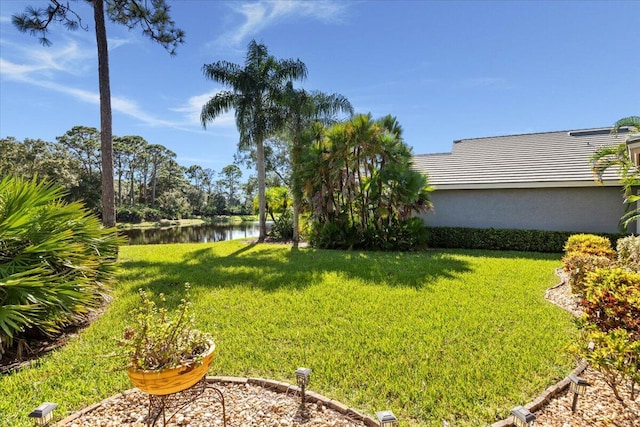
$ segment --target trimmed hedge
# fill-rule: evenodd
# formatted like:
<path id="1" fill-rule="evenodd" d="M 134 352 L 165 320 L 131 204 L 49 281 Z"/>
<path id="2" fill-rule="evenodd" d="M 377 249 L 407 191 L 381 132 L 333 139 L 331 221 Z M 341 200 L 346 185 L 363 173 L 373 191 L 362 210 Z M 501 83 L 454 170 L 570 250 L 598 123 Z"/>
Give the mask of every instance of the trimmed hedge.
<path id="1" fill-rule="evenodd" d="M 491 228 L 487 229 L 460 227 L 429 227 L 430 234 L 428 242 L 429 247 L 436 248 L 449 248 L 515 251 L 563 253 L 565 242 L 577 232 L 554 231 L 511 229 L 497 229 Z M 614 244 L 618 238 L 627 236 L 623 234 L 599 233 L 597 234 L 607 238 Z"/>

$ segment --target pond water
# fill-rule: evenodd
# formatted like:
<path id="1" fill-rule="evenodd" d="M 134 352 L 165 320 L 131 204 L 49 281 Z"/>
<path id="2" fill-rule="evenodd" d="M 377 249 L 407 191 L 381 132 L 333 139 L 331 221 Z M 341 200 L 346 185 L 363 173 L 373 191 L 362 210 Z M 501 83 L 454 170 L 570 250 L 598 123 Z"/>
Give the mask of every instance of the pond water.
<path id="1" fill-rule="evenodd" d="M 252 223 L 230 224 L 205 224 L 192 226 L 143 229 L 122 230 L 121 233 L 127 236 L 130 245 L 156 244 L 169 243 L 199 243 L 214 242 L 244 238 L 257 238 L 259 235 L 259 226 L 258 222 L 250 222 Z M 267 230 L 270 224 L 267 222 Z"/>

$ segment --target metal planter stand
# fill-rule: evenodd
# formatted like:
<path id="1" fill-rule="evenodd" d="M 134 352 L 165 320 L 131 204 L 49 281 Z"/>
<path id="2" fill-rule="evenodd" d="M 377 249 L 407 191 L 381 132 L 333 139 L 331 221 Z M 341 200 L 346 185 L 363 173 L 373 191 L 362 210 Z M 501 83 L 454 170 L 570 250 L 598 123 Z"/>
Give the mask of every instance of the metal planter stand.
<path id="1" fill-rule="evenodd" d="M 208 389 L 213 390 L 217 395 L 218 399 L 222 405 L 223 426 L 226 427 L 226 412 L 224 396 L 220 390 L 207 382 L 205 375 L 195 384 L 189 388 L 175 393 L 164 395 L 157 395 L 149 394 L 149 406 L 147 419 L 146 423 L 147 427 L 154 427 L 160 418 L 162 418 L 162 427 L 166 426 L 167 422 L 171 421 L 178 412 L 198 399 Z M 167 418 L 167 412 L 171 414 Z"/>

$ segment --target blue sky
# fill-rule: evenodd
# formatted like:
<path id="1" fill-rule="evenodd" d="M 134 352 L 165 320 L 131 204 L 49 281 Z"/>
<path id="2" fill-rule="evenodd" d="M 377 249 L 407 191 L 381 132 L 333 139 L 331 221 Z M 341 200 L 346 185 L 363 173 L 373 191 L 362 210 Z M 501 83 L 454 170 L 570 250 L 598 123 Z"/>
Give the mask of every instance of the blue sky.
<path id="1" fill-rule="evenodd" d="M 138 135 L 174 150 L 181 165 L 196 164 L 219 171 L 234 160 L 238 138 L 232 113 L 224 116 L 203 130 L 198 118 L 203 102 L 222 87 L 202 77 L 202 65 L 222 60 L 243 63 L 247 44 L 253 39 L 266 44 L 276 58 L 300 58 L 308 67 L 309 77 L 297 86 L 347 96 L 357 112 L 396 116 L 403 128 L 405 140 L 415 154 L 449 152 L 455 139 L 609 126 L 622 117 L 640 114 L 640 57 L 637 52 L 640 41 L 636 18 L 640 15 L 640 1 L 486 1 L 243 1 L 169 0 L 176 25 L 186 31 L 186 40 L 174 57 L 136 31 L 110 23 L 107 29 L 109 38 L 114 136 Z M 0 137 L 39 138 L 51 141 L 76 125 L 99 127 L 96 44 L 90 7 L 83 1 L 73 2 L 90 30 L 70 32 L 60 26 L 52 26 L 50 47 L 41 46 L 36 37 L 18 32 L 10 21 L 11 15 L 22 11 L 26 5 L 45 6 L 45 0 L 1 0 L 0 5 Z"/>

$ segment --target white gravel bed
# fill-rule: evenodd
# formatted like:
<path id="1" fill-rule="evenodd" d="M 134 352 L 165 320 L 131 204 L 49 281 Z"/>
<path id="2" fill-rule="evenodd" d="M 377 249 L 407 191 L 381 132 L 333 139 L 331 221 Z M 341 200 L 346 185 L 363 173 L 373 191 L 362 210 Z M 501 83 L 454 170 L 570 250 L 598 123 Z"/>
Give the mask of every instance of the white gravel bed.
<path id="1" fill-rule="evenodd" d="M 545 406 L 534 414 L 537 418 L 535 427 L 640 427 L 640 400 L 634 402 L 630 400 L 630 395 L 626 389 L 622 396 L 625 400 L 626 407 L 621 404 L 615 397 L 613 393 L 603 380 L 601 375 L 592 369 L 588 368 L 579 376 L 591 384 L 583 395 L 578 396 L 575 414 L 571 410 L 573 398 L 573 393 L 567 391 L 553 399 Z"/>
<path id="2" fill-rule="evenodd" d="M 250 384 L 217 383 L 213 385 L 224 394 L 228 427 L 239 427 L 243 426 L 268 427 L 300 426 L 311 427 L 361 427 L 366 425 L 362 422 L 351 419 L 340 413 L 330 409 L 321 403 L 306 403 L 304 412 L 300 407 L 300 397 L 293 393 L 281 393 Z M 58 423 L 57 426 L 76 427 L 144 427 L 147 414 L 148 396 L 135 389 L 108 399 L 93 409 L 70 421 Z M 208 389 L 199 399 L 177 413 L 167 426 L 194 427 L 215 427 L 222 426 L 222 407 L 214 391 Z M 161 421 L 155 425 L 162 426 Z"/>

